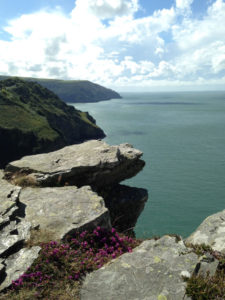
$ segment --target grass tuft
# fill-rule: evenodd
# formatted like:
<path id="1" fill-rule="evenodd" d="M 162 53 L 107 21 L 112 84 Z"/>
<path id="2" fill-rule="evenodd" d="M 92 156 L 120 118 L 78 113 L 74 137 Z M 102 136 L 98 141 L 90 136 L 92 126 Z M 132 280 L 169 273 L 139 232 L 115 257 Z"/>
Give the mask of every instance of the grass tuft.
<path id="1" fill-rule="evenodd" d="M 202 256 L 207 253 L 213 254 L 211 253 L 213 253 L 213 249 L 210 246 L 203 243 L 204 244 L 199 244 L 193 245 L 195 244 L 186 243 L 186 246 L 192 249 L 198 256 Z"/>
<path id="2" fill-rule="evenodd" d="M 186 278 L 185 280 L 187 283 L 186 294 L 193 300 L 225 300 L 225 255 L 219 252 L 212 249 L 211 247 L 204 244 L 198 245 L 189 245 L 187 246 L 191 247 L 198 256 L 202 256 L 206 254 L 206 253 L 210 253 L 213 257 L 219 261 L 219 264 L 215 275 L 211 276 L 208 274 L 205 276 L 193 274 L 190 278 Z"/>

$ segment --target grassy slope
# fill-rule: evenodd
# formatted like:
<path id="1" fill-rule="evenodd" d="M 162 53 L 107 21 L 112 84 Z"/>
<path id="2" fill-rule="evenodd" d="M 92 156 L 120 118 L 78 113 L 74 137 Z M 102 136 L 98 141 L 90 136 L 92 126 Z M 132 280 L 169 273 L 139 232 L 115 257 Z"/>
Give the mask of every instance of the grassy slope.
<path id="1" fill-rule="evenodd" d="M 6 80 L 0 81 L 0 138 L 4 142 L 0 152 L 0 166 L 5 157 L 9 156 L 13 159 L 17 158 L 18 152 L 18 158 L 24 155 L 52 151 L 69 144 L 78 143 L 88 139 L 101 138 L 105 136 L 103 131 L 95 125 L 95 120 L 89 114 L 75 109 L 71 106 L 69 106 L 59 99 L 54 93 L 34 82 L 27 82 L 17 78 L 11 78 Z"/>
<path id="2" fill-rule="evenodd" d="M 52 79 L 30 78 L 21 78 L 24 80 L 31 81 L 35 81 L 57 94 L 60 98 L 66 102 L 72 102 L 70 103 L 81 102 L 93 102 L 107 100 L 114 98 L 122 98 L 119 94 L 112 90 L 101 86 L 92 82 L 83 80 L 58 80 Z M 0 76 L 0 80 L 4 79 L 9 78 L 9 76 Z"/>
<path id="3" fill-rule="evenodd" d="M 41 108 L 48 110 L 52 107 L 53 111 L 55 110 L 55 113 L 58 113 L 51 104 L 49 105 L 42 103 L 41 99 L 36 95 L 31 92 L 29 87 L 25 88 L 19 81 L 16 88 L 16 85 L 11 86 L 7 87 L 3 87 L 0 92 L 0 103 L 1 107 L 0 116 L 0 127 L 11 129 L 16 128 L 24 132 L 32 130 L 39 138 L 48 139 L 52 139 L 56 138 L 58 134 L 55 130 L 51 128 L 45 116 L 40 115 Z M 17 93 L 17 89 L 21 89 L 21 92 Z M 38 111 L 38 101 L 40 103 L 40 107 Z M 31 101 L 26 101 L 29 96 Z M 22 93 L 24 92 L 24 98 L 22 98 Z M 0 85 L 1 88 L 1 82 Z"/>

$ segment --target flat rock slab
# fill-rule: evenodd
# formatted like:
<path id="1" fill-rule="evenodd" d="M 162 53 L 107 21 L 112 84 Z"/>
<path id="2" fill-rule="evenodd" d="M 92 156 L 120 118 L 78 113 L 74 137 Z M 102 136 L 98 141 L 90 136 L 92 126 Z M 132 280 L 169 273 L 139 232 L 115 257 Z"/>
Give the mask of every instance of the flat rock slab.
<path id="1" fill-rule="evenodd" d="M 196 231 L 189 236 L 186 240 L 187 243 L 190 243 L 195 245 L 198 244 L 204 244 L 212 247 L 213 250 L 219 251 L 223 253 L 225 253 L 225 210 L 224 210 L 220 212 L 212 215 L 206 218 L 200 225 L 196 230 Z"/>
<path id="2" fill-rule="evenodd" d="M 140 160 L 142 152 L 134 148 L 128 144 L 122 144 L 118 146 L 110 146 L 104 142 L 99 140 L 94 140 L 71 146 L 49 153 L 29 156 L 25 156 L 20 160 L 12 162 L 6 167 L 5 171 L 8 177 L 12 179 L 25 174 L 28 174 L 29 179 L 32 184 L 38 184 L 44 186 L 75 185 L 79 187 L 85 185 L 100 187 L 120 182 L 125 179 L 135 176 L 144 166 L 144 161 Z"/>
<path id="3" fill-rule="evenodd" d="M 5 272 L 4 277 L 5 277 L 4 281 L 0 284 L 0 291 L 8 287 L 12 284 L 12 281 L 17 280 L 21 274 L 22 275 L 29 268 L 37 257 L 41 249 L 40 247 L 33 247 L 31 248 L 24 248 L 15 254 L 11 256 L 6 260 L 4 262 L 5 268 Z"/>
<path id="4" fill-rule="evenodd" d="M 131 253 L 127 253 L 98 270 L 88 275 L 85 280 L 81 292 L 81 300 L 128 300 L 174 300 L 189 299 L 185 295 L 185 291 L 186 285 L 182 277 L 183 275 L 192 274 L 198 261 L 198 256 L 185 247 L 183 241 L 177 242 L 175 237 L 165 236 L 158 240 L 149 240 L 144 242 Z"/>
<path id="5" fill-rule="evenodd" d="M 21 189 L 20 187 L 17 187 L 11 184 L 5 180 L 3 178 L 4 174 L 2 170 L 0 170 L 0 226 L 8 222 L 10 217 L 18 207 L 17 206 L 17 200 L 18 200 Z"/>
<path id="6" fill-rule="evenodd" d="M 65 235 L 81 228 L 93 228 L 96 226 L 102 226 L 106 228 L 110 228 L 110 219 L 108 211 L 104 204 L 104 200 L 90 189 L 89 185 L 81 188 L 68 186 L 70 187 L 46 188 L 26 188 L 21 191 L 20 197 L 20 201 L 24 206 L 24 213 L 26 221 L 31 222 L 33 228 L 38 227 L 47 231 L 50 232 L 52 239 L 62 239 Z"/>

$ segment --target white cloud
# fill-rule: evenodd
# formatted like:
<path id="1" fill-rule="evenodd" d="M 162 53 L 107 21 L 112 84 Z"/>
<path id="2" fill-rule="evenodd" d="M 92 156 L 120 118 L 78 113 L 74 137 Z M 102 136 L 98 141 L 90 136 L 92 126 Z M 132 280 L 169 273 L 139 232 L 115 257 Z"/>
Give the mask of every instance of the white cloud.
<path id="1" fill-rule="evenodd" d="M 225 63 L 224 59 L 225 53 L 225 4 L 222 0 L 217 0 L 209 7 L 206 15 L 200 20 L 184 19 L 182 23 L 174 25 L 172 29 L 173 37 L 176 46 L 177 56 L 173 61 L 179 77 L 183 76 L 183 78 L 189 77 L 196 78 L 200 75 L 207 79 L 212 78 L 216 75 L 219 76 L 219 73 L 225 71 Z"/>
<path id="2" fill-rule="evenodd" d="M 150 37 L 156 37 L 158 33 L 168 30 L 173 22 L 175 18 L 175 12 L 173 8 L 169 9 L 164 9 L 159 11 L 155 11 L 152 16 L 136 19 L 131 18 L 133 17 L 128 17 L 116 18 L 110 23 L 110 27 L 106 30 L 105 34 L 106 34 L 108 38 L 117 37 L 122 41 L 125 41 L 133 43 L 139 43 L 145 40 Z"/>
<path id="3" fill-rule="evenodd" d="M 176 7 L 181 10 L 186 11 L 190 11 L 191 7 L 190 9 L 192 3 L 193 3 L 194 0 L 176 0 Z"/>
<path id="4" fill-rule="evenodd" d="M 138 10 L 139 5 L 138 4 L 138 0 L 84 0 L 77 0 L 76 2 L 76 6 L 72 13 L 72 15 L 76 16 L 77 15 L 83 15 L 88 13 L 96 16 L 103 19 L 109 18 L 113 18 L 117 16 L 131 15 Z"/>
<path id="5" fill-rule="evenodd" d="M 221 0 L 217 0 L 213 5 L 209 7 L 207 15 L 201 20 L 196 19 L 185 19 L 181 24 L 177 24 L 173 26 L 173 37 L 178 46 L 184 50 L 193 48 L 197 48 L 203 45 L 207 45 L 212 42 L 220 40 L 225 40 L 225 3 Z"/>
<path id="6" fill-rule="evenodd" d="M 109 86 L 159 86 L 163 85 L 172 86 L 183 86 L 207 84 L 207 80 L 214 84 L 224 82 L 225 62 L 225 1 L 217 0 L 210 5 L 206 14 L 200 19 L 194 19 L 190 12 L 192 0 L 176 0 L 176 7 L 158 10 L 148 16 L 136 18 L 134 13 L 139 9 L 139 0 L 76 0 L 75 6 L 70 15 L 63 14 L 59 8 L 54 11 L 44 10 L 29 14 L 10 21 L 4 30 L 12 36 L 10 41 L 0 41 L 0 74 L 71 79 L 88 79 Z"/>

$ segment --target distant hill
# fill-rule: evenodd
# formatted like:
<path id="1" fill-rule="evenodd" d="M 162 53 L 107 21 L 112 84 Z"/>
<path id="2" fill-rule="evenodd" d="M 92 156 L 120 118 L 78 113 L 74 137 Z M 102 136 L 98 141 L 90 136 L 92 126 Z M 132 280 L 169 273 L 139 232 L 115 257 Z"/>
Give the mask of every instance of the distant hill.
<path id="1" fill-rule="evenodd" d="M 105 137 L 104 132 L 95 124 L 95 120 L 87 113 L 76 110 L 73 106 L 69 106 L 61 100 L 51 91 L 35 82 L 29 82 L 16 78 L 5 79 L 0 81 L 0 141 L 1 145 L 0 150 L 0 168 L 3 168 L 8 162 L 19 158 L 25 155 L 52 151 L 67 145 L 81 142 L 90 139 L 96 139 Z"/>
<path id="2" fill-rule="evenodd" d="M 37 82 L 52 91 L 56 94 L 63 100 L 66 102 L 74 103 L 83 102 L 95 102 L 113 99 L 117 99 L 122 97 L 118 93 L 112 90 L 91 82 L 90 81 L 76 80 L 67 80 L 69 81 L 61 80 L 51 79 L 29 78 L 21 77 L 21 79 L 28 81 L 33 81 Z M 11 78 L 8 76 L 0 76 L 0 80 Z"/>

